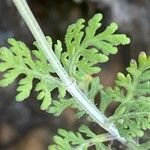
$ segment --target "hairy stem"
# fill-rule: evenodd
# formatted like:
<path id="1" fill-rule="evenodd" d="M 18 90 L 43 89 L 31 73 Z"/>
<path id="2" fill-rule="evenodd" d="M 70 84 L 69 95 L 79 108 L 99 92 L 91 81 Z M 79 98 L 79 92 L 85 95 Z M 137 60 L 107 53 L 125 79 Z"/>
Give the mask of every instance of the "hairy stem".
<path id="1" fill-rule="evenodd" d="M 109 122 L 108 118 L 95 107 L 95 106 L 85 95 L 78 87 L 77 85 L 71 77 L 69 77 L 69 76 L 57 58 L 52 49 L 49 45 L 41 29 L 33 15 L 27 3 L 26 4 L 26 0 L 12 0 L 16 6 L 19 12 L 25 21 L 31 32 L 36 40 L 39 44 L 40 47 L 43 51 L 48 60 L 52 65 L 57 74 L 60 78 L 63 84 L 66 86 L 67 90 L 76 100 L 90 116 L 94 121 L 95 121 L 102 127 L 106 130 L 117 139 L 122 143 L 124 144 L 128 141 L 125 140 L 125 138 L 121 137 L 117 129 L 114 124 L 107 123 Z"/>

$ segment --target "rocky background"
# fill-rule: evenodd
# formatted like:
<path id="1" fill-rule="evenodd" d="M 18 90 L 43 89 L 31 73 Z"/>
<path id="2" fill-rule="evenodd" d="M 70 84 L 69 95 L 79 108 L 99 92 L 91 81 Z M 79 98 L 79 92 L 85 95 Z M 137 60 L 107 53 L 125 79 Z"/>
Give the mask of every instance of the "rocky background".
<path id="1" fill-rule="evenodd" d="M 130 58 L 137 58 L 139 51 L 145 51 L 150 54 L 150 0 L 27 0 L 45 34 L 51 36 L 54 40 L 59 39 L 63 41 L 64 36 L 66 32 L 67 26 L 82 17 L 88 19 L 98 12 L 103 13 L 104 18 L 103 21 L 104 27 L 114 20 L 119 26 L 119 32 L 126 33 L 133 40 L 129 46 L 120 47 L 119 53 L 115 56 L 113 56 L 108 64 L 104 66 L 104 71 L 100 75 L 105 86 L 112 85 L 117 71 L 123 71 L 129 62 Z M 36 100 L 36 96 L 34 92 L 29 99 L 22 103 L 15 102 L 15 98 L 17 82 L 7 88 L 0 88 L 0 150 L 46 150 L 49 143 L 52 142 L 52 138 L 58 127 L 70 129 L 75 129 L 78 123 L 73 116 L 73 110 L 68 110 L 59 118 L 55 118 L 44 112 L 40 111 L 40 104 Z M 0 0 L 0 46 L 8 45 L 5 43 L 9 37 L 14 37 L 25 42 L 30 46 L 34 40 L 28 29 L 10 0 Z"/>

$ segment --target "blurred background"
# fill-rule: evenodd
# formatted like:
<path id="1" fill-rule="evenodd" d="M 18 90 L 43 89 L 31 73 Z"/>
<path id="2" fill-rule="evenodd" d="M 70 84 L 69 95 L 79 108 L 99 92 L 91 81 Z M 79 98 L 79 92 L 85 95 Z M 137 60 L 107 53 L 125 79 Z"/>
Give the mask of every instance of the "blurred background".
<path id="1" fill-rule="evenodd" d="M 119 32 L 127 34 L 132 40 L 131 45 L 120 47 L 119 53 L 115 56 L 111 56 L 110 62 L 104 66 L 104 70 L 100 74 L 102 82 L 105 86 L 113 85 L 116 74 L 119 71 L 124 71 L 131 58 L 135 58 L 136 59 L 140 51 L 145 51 L 148 55 L 150 52 L 150 0 L 27 0 L 40 25 L 46 35 L 50 35 L 54 40 L 59 39 L 64 42 L 64 36 L 66 32 L 67 26 L 71 24 L 81 17 L 88 19 L 92 17 L 96 13 L 103 13 L 103 23 L 104 27 L 114 20 L 119 26 Z M 15 102 L 17 82 L 7 88 L 0 88 L 0 150 L 46 150 L 48 145 L 52 142 L 53 135 L 56 134 L 57 128 L 75 129 L 78 123 L 74 117 L 72 110 L 67 110 L 60 118 L 56 118 L 40 110 L 40 103 L 36 100 L 36 96 L 34 92 L 31 94 L 30 98 L 22 103 Z M 0 46 L 4 46 L 8 44 L 6 42 L 9 37 L 14 37 L 27 43 L 31 47 L 34 40 L 30 32 L 23 21 L 10 0 L 0 0 Z"/>

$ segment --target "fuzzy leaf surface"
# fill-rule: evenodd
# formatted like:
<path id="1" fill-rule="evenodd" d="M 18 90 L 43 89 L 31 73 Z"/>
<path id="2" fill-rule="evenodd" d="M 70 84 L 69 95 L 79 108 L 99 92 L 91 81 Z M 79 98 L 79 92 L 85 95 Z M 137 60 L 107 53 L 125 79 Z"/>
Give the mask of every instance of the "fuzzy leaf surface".
<path id="1" fill-rule="evenodd" d="M 119 103 L 118 107 L 116 109 L 114 114 L 110 118 L 116 125 L 118 128 L 121 134 L 129 139 L 130 138 L 135 137 L 139 137 L 143 136 L 144 132 L 143 131 L 147 129 L 150 129 L 150 80 L 150 73 L 149 75 L 150 67 L 150 57 L 148 56 L 143 52 L 141 52 L 138 58 L 138 62 L 134 61 L 136 60 L 131 60 L 130 65 L 127 69 L 127 76 L 122 73 L 118 73 L 116 81 L 116 86 L 113 88 L 107 88 L 107 89 L 103 91 L 100 108 L 101 110 L 102 108 L 105 113 L 105 110 L 110 103 L 115 101 Z"/>
<path id="2" fill-rule="evenodd" d="M 17 93 L 18 91 L 16 98 L 17 101 L 22 101 L 27 98 L 28 98 L 32 89 L 33 84 L 33 80 L 36 79 L 38 82 L 35 87 L 35 91 L 38 91 L 38 94 L 37 99 L 42 100 L 41 109 L 45 110 L 46 109 L 51 105 L 52 98 L 51 97 L 51 92 L 56 88 L 62 88 L 62 85 L 59 79 L 50 74 L 54 71 L 50 65 L 47 61 L 45 56 L 41 50 L 39 49 L 31 51 L 29 49 L 24 43 L 20 41 L 16 41 L 15 39 L 9 39 L 8 42 L 10 44 L 10 48 L 2 47 L 0 50 L 0 61 L 1 59 L 0 66 L 0 72 L 4 72 L 3 77 L 0 81 L 0 86 L 4 87 L 9 85 L 14 82 L 15 79 L 21 75 L 25 76 L 20 79 L 19 84 L 17 88 Z M 34 44 L 39 48 L 37 43 Z"/>

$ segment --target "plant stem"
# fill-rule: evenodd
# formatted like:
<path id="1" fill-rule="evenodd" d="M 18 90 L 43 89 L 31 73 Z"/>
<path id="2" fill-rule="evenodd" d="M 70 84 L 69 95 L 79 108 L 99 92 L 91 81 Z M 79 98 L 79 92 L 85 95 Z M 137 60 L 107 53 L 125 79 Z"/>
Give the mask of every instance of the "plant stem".
<path id="1" fill-rule="evenodd" d="M 88 148 L 98 143 L 102 143 L 107 141 L 111 141 L 115 140 L 115 137 L 111 136 L 113 135 L 107 134 L 99 134 L 101 135 L 96 135 L 96 136 L 88 140 L 85 140 L 87 141 L 74 149 L 75 150 L 83 150 L 84 148 Z"/>
<path id="2" fill-rule="evenodd" d="M 32 34 L 38 43 L 40 47 L 43 51 L 48 60 L 51 64 L 64 85 L 66 86 L 67 90 L 83 108 L 91 118 L 95 121 L 102 127 L 106 130 L 117 139 L 122 143 L 124 144 L 128 141 L 125 140 L 125 138 L 121 137 L 117 129 L 114 124 L 107 123 L 109 122 L 108 118 L 95 107 L 95 106 L 85 95 L 78 87 L 76 83 L 74 81 L 67 73 L 57 58 L 52 49 L 49 45 L 41 29 L 33 15 L 27 3 L 26 4 L 26 0 L 13 0 L 13 1 L 22 17 L 26 23 Z"/>

